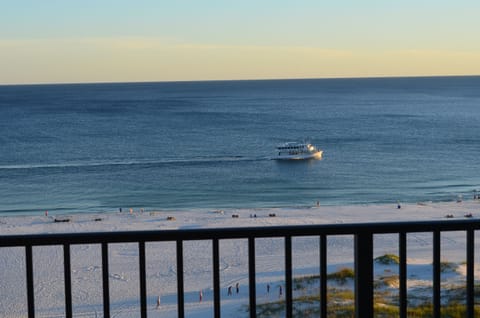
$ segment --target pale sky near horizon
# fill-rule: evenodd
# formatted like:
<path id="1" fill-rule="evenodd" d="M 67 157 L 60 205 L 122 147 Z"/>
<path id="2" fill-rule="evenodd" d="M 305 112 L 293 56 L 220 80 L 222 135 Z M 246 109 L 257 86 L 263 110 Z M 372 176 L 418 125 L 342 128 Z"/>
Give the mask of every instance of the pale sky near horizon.
<path id="1" fill-rule="evenodd" d="M 338 1 L 308 0 L 287 1 L 283 0 L 204 1 L 196 0 L 159 1 L 93 0 L 72 1 L 58 0 L 0 0 L 0 84 L 95 82 L 171 81 L 192 80 L 298 78 L 461 75 L 480 75 L 480 2 L 471 0 L 448 1 L 444 0 L 365 1 L 351 0 Z"/>

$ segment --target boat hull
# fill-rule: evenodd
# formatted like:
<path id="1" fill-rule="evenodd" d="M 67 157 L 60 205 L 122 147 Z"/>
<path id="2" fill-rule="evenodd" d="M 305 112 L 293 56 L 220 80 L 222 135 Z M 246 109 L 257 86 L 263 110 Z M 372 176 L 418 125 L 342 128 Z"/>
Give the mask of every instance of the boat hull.
<path id="1" fill-rule="evenodd" d="M 317 151 L 317 152 L 305 154 L 289 155 L 280 155 L 271 159 L 278 160 L 300 160 L 317 159 L 321 159 L 323 155 L 323 151 Z"/>

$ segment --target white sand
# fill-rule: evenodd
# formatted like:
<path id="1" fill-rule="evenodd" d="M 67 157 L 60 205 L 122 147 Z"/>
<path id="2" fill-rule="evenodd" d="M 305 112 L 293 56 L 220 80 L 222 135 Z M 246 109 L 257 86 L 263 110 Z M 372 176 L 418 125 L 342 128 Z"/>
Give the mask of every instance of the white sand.
<path id="1" fill-rule="evenodd" d="M 222 213 L 204 210 L 188 211 L 169 211 L 97 214 L 83 214 L 67 215 L 72 221 L 65 223 L 54 223 L 53 218 L 61 216 L 0 216 L 0 235 L 39 233 L 55 233 L 202 228 L 242 227 L 282 225 L 372 222 L 445 219 L 447 213 L 458 219 L 469 213 L 475 218 L 480 217 L 480 201 L 466 201 L 461 203 L 443 203 L 403 204 L 400 210 L 395 205 L 335 206 L 324 206 L 309 208 L 295 208 L 226 210 Z M 169 243 L 147 243 L 147 289 L 149 317 L 176 317 L 176 275 L 175 244 Z M 71 253 L 74 317 L 102 317 L 101 255 L 99 245 L 72 246 Z M 111 244 L 109 248 L 110 256 L 110 297 L 112 317 L 139 317 L 138 249 L 136 244 Z M 213 307 L 211 242 L 193 241 L 184 244 L 185 288 L 186 317 L 213 317 Z M 247 317 L 248 285 L 247 240 L 222 240 L 220 244 L 221 262 L 220 267 L 222 315 L 226 317 Z M 63 274 L 63 253 L 61 247 L 34 247 L 34 272 L 36 313 L 38 317 L 64 317 Z M 23 248 L 0 248 L 0 317 L 26 317 L 25 265 Z M 256 251 L 257 255 L 256 263 L 258 304 L 279 299 L 279 286 L 284 284 L 284 264 L 283 239 L 257 239 Z M 408 287 L 431 286 L 432 233 L 408 234 Z M 318 274 L 318 238 L 305 237 L 293 239 L 294 276 Z M 352 267 L 353 241 L 349 235 L 328 238 L 328 271 L 332 272 L 344 267 Z M 465 233 L 461 232 L 442 233 L 442 261 L 460 263 L 465 260 Z M 398 254 L 396 235 L 377 235 L 375 239 L 375 256 L 391 253 Z M 465 280 L 465 268 L 461 265 L 457 270 L 441 276 L 445 284 Z M 386 276 L 399 272 L 395 266 L 375 265 L 376 276 Z M 232 285 L 233 295 L 227 296 L 227 287 Z M 480 268 L 476 265 L 475 278 L 480 278 Z M 159 294 L 161 298 L 160 308 L 155 308 Z M 234 289 L 237 282 L 241 288 L 238 295 Z M 266 284 L 271 286 L 270 294 L 266 293 Z M 203 301 L 199 302 L 200 289 L 203 293 Z M 167 220 L 167 216 L 174 216 L 176 220 Z M 237 214 L 239 218 L 232 218 L 231 214 Z M 269 217 L 273 212 L 277 217 Z"/>

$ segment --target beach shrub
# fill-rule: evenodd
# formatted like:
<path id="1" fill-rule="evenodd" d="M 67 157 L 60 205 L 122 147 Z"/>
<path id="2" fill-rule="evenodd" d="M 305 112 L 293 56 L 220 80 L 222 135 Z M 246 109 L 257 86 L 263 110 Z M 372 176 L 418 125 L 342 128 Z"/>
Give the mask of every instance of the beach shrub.
<path id="1" fill-rule="evenodd" d="M 474 294 L 475 298 L 480 298 L 480 284 L 475 284 L 474 289 Z"/>
<path id="2" fill-rule="evenodd" d="M 262 304 L 257 304 L 256 310 L 257 312 L 257 317 L 281 317 L 285 310 L 285 302 L 283 301 L 276 301 L 278 302 L 273 302 Z"/>
<path id="3" fill-rule="evenodd" d="M 400 261 L 398 256 L 394 254 L 385 254 L 385 255 L 375 258 L 375 262 L 379 264 L 386 265 L 392 265 L 399 264 Z"/>
<path id="4" fill-rule="evenodd" d="M 293 289 L 296 290 L 304 289 L 307 286 L 316 282 L 320 279 L 320 275 L 311 275 L 309 276 L 305 276 L 297 277 L 293 278 Z"/>
<path id="5" fill-rule="evenodd" d="M 443 273 L 455 271 L 457 269 L 458 265 L 454 263 L 450 262 L 440 262 L 440 271 Z"/>
<path id="6" fill-rule="evenodd" d="M 328 288 L 327 297 L 327 317 L 354 317 L 355 313 L 354 298 L 354 293 L 351 289 Z M 320 295 L 316 292 L 309 295 L 305 295 L 293 298 L 293 317 L 310 318 L 319 317 L 320 309 Z M 398 317 L 399 313 L 398 300 L 393 300 L 386 294 L 381 297 L 375 292 L 374 309 L 374 318 Z M 285 317 L 285 300 L 281 300 L 261 304 L 257 304 L 257 317 L 262 318 Z M 450 300 L 441 306 L 441 317 L 452 318 L 466 317 L 466 306 L 464 301 Z M 410 303 L 407 309 L 407 317 L 431 318 L 433 314 L 433 306 L 431 300 L 426 300 L 416 304 Z M 480 306 L 474 305 L 475 316 L 480 316 Z"/>
<path id="7" fill-rule="evenodd" d="M 343 268 L 338 271 L 327 275 L 327 280 L 334 280 L 339 283 L 341 284 L 345 284 L 346 283 L 348 279 L 352 279 L 355 277 L 354 272 L 354 270 L 350 268 Z"/>
<path id="8" fill-rule="evenodd" d="M 395 287 L 399 285 L 399 276 L 397 275 L 392 275 L 388 276 L 383 276 L 374 281 L 374 286 L 375 288 L 390 287 Z"/>
<path id="9" fill-rule="evenodd" d="M 381 304 L 375 304 L 374 307 L 374 317 L 378 318 L 397 317 L 399 316 L 399 310 L 398 306 L 389 305 Z"/>

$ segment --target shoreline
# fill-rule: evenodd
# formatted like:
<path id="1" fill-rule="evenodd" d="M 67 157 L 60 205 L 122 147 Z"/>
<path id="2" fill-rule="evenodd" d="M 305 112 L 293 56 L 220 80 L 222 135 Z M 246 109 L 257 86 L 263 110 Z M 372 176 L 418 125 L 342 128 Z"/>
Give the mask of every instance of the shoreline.
<path id="1" fill-rule="evenodd" d="M 180 210 L 171 209 L 159 210 L 129 209 L 125 211 L 68 213 L 24 215 L 0 215 L 0 227 L 2 235 L 81 232 L 106 231 L 160 230 L 167 229 L 206 228 L 288 225 L 342 223 L 389 222 L 401 221 L 450 219 L 470 217 L 476 218 L 480 216 L 480 200 L 475 200 L 457 202 L 430 202 L 381 204 L 330 205 L 263 208 L 221 209 L 204 209 Z"/>
<path id="2" fill-rule="evenodd" d="M 35 209 L 28 208 L 24 209 L 0 210 L 0 217 L 13 216 L 32 216 L 41 215 L 48 211 L 48 215 L 65 215 L 88 214 L 110 214 L 119 212 L 119 208 L 126 214 L 132 207 L 137 213 L 142 209 L 147 212 L 153 211 L 158 212 L 170 212 L 174 211 L 187 212 L 192 212 L 214 210 L 246 210 L 269 209 L 303 209 L 316 208 L 316 202 L 320 202 L 321 207 L 370 206 L 386 205 L 396 205 L 398 201 L 403 205 L 422 204 L 426 205 L 456 203 L 459 199 L 463 202 L 480 201 L 480 197 L 477 199 L 471 199 L 471 191 L 463 191 L 465 192 L 452 193 L 434 199 L 414 200 L 406 200 L 398 199 L 361 201 L 355 200 L 336 199 L 332 200 L 322 200 L 322 198 L 314 199 L 309 202 L 300 202 L 292 204 L 287 204 L 283 203 L 271 205 L 259 202 L 252 204 L 247 203 L 242 205 L 232 204 L 221 204 L 214 205 L 206 204 L 177 206 L 177 205 L 163 207 L 143 205 L 117 206 L 106 207 L 108 206 L 88 207 L 83 208 L 77 207 L 56 207 L 52 206 Z"/>

